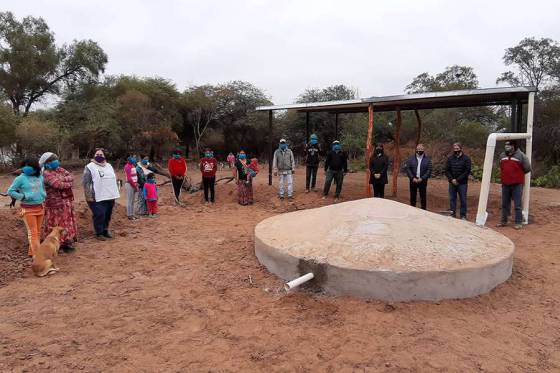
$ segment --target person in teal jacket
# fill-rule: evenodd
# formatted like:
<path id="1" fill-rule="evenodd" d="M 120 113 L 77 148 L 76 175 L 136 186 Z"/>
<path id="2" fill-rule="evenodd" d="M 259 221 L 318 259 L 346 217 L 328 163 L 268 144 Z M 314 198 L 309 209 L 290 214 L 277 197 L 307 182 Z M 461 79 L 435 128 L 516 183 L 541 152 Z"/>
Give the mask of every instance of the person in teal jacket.
<path id="1" fill-rule="evenodd" d="M 28 255 L 33 257 L 40 244 L 40 233 L 44 215 L 44 208 L 43 203 L 46 197 L 46 193 L 43 182 L 43 178 L 41 174 L 41 169 L 37 160 L 33 159 L 27 159 L 22 162 L 20 169 L 22 173 L 16 177 L 7 192 L 14 199 L 20 201 L 21 215 L 26 226 L 28 235 L 29 245 Z"/>

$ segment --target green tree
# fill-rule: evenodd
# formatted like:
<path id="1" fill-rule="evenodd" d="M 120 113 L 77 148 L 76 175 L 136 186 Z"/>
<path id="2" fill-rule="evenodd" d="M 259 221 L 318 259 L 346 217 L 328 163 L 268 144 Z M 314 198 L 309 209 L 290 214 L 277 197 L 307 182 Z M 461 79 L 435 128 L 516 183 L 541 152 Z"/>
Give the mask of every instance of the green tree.
<path id="1" fill-rule="evenodd" d="M 14 144 L 16 139 L 15 133 L 17 124 L 17 117 L 13 113 L 9 106 L 0 103 L 0 148 L 2 147 L 9 146 Z"/>
<path id="2" fill-rule="evenodd" d="M 56 46 L 54 36 L 46 23 L 42 18 L 26 17 L 19 21 L 15 18 L 11 12 L 1 12 L 0 17 L 0 90 L 8 99 L 12 106 L 14 113 L 27 115 L 34 104 L 49 94 L 59 94 L 63 85 L 71 86 L 82 80 L 95 80 L 102 73 L 107 62 L 107 56 L 97 44 L 90 40 L 74 41 L 71 45 Z"/>
<path id="3" fill-rule="evenodd" d="M 549 85 L 555 81 L 560 80 L 560 47 L 558 43 L 548 38 L 537 39 L 532 37 L 523 39 L 516 46 L 506 49 L 503 59 L 506 66 L 514 66 L 517 71 L 509 71 L 505 72 L 497 79 L 497 83 L 505 82 L 514 86 L 522 86 L 527 85 L 535 87 L 538 89 Z"/>
<path id="4" fill-rule="evenodd" d="M 426 72 L 416 76 L 410 84 L 406 88 L 406 92 L 409 94 L 415 93 L 469 89 L 475 89 L 479 87 L 478 78 L 472 67 L 466 66 L 453 65 L 446 68 L 444 71 L 433 76 Z"/>

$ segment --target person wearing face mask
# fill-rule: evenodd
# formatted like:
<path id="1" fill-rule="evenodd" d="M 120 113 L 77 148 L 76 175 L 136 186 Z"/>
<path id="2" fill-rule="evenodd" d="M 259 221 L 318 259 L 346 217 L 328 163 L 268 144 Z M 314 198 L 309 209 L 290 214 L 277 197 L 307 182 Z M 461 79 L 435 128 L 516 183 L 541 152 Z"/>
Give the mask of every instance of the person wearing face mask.
<path id="1" fill-rule="evenodd" d="M 187 168 L 186 160 L 182 156 L 182 152 L 178 149 L 173 152 L 172 158 L 168 162 L 168 167 L 169 175 L 171 179 L 176 203 L 180 204 L 180 197 L 183 184 L 186 176 Z"/>
<path id="2" fill-rule="evenodd" d="M 114 238 L 109 231 L 109 226 L 115 202 L 120 196 L 118 188 L 116 175 L 112 166 L 107 162 L 104 150 L 98 147 L 91 162 L 86 165 L 82 178 L 82 182 L 84 190 L 85 198 L 92 212 L 93 224 L 97 240 L 104 240 Z"/>
<path id="3" fill-rule="evenodd" d="M 137 163 L 136 167 L 136 171 L 138 191 L 137 196 L 135 210 L 135 214 L 138 216 L 147 216 L 148 214 L 147 204 L 144 197 L 144 193 L 142 193 L 144 185 L 146 181 L 147 175 L 152 172 L 149 168 L 150 164 L 148 158 L 144 157 L 141 161 Z"/>
<path id="4" fill-rule="evenodd" d="M 136 220 L 134 205 L 136 200 L 136 196 L 139 190 L 138 185 L 137 167 L 138 163 L 136 157 L 131 155 L 127 158 L 127 162 L 124 167 L 124 171 L 126 179 L 125 187 L 127 196 L 127 215 L 128 219 L 132 220 Z"/>
<path id="5" fill-rule="evenodd" d="M 525 154 L 517 147 L 517 142 L 513 140 L 505 141 L 504 150 L 500 155 L 500 164 L 502 188 L 502 195 L 501 218 L 500 223 L 496 226 L 502 227 L 507 225 L 511 207 L 511 201 L 513 198 L 515 213 L 515 229 L 521 229 L 523 220 L 522 211 L 522 200 L 523 188 L 525 180 L 525 174 L 531 171 L 531 165 L 529 160 Z"/>
<path id="6" fill-rule="evenodd" d="M 77 240 L 78 231 L 73 202 L 74 198 L 72 190 L 73 186 L 73 175 L 68 171 L 61 167 L 59 159 L 57 155 L 51 152 L 46 152 L 39 158 L 39 164 L 43 170 L 43 176 L 45 189 L 47 194 L 45 202 L 45 223 L 43 226 L 43 236 L 49 235 L 53 228 L 58 226 L 64 228 L 64 233 L 61 237 L 60 242 L 60 248 L 66 253 L 74 251 Z"/>
<path id="7" fill-rule="evenodd" d="M 370 184 L 372 184 L 373 190 L 374 198 L 384 198 L 385 185 L 388 184 L 388 171 L 389 161 L 388 157 L 384 153 L 384 149 L 383 144 L 378 144 L 375 148 L 374 154 L 371 158 L 370 163 Z"/>
<path id="8" fill-rule="evenodd" d="M 341 143 L 336 139 L 332 144 L 331 148 L 332 150 L 327 154 L 324 168 L 326 176 L 323 192 L 323 199 L 327 198 L 333 179 L 336 185 L 335 197 L 335 201 L 339 200 L 342 187 L 344 175 L 348 172 L 347 161 L 347 155 L 342 150 Z"/>
<path id="9" fill-rule="evenodd" d="M 287 141 L 285 139 L 281 139 L 279 143 L 279 148 L 274 152 L 273 161 L 274 176 L 279 175 L 279 198 L 284 200 L 285 184 L 287 183 L 287 192 L 289 200 L 293 198 L 293 174 L 295 170 L 295 161 L 293 153 L 288 147 Z"/>
<path id="10" fill-rule="evenodd" d="M 304 154 L 305 152 L 306 172 L 306 193 L 310 193 L 310 187 L 315 192 L 316 181 L 320 158 L 320 147 L 318 143 L 318 138 L 316 134 L 311 134 L 309 143 L 305 145 Z"/>
<path id="11" fill-rule="evenodd" d="M 471 172 L 471 159 L 463 152 L 461 143 L 453 143 L 453 153 L 448 157 L 446 167 L 446 173 L 449 183 L 450 215 L 456 218 L 456 210 L 457 194 L 459 195 L 460 203 L 460 218 L 466 221 L 467 209 L 467 198 L 468 178 Z"/>
<path id="12" fill-rule="evenodd" d="M 205 155 L 200 161 L 200 170 L 202 174 L 202 180 L 204 191 L 204 197 L 206 203 L 215 203 L 215 185 L 216 175 L 218 163 L 211 150 L 207 148 L 205 151 Z M 208 198 L 210 193 L 210 199 Z"/>
<path id="13" fill-rule="evenodd" d="M 430 158 L 425 155 L 425 150 L 423 144 L 418 144 L 416 148 L 416 153 L 407 160 L 406 172 L 410 182 L 410 202 L 411 206 L 416 206 L 417 198 L 417 194 L 420 193 L 421 208 L 425 210 L 427 209 L 427 188 L 428 180 L 431 176 L 432 168 L 432 162 Z"/>
<path id="14" fill-rule="evenodd" d="M 238 187 L 238 203 L 241 205 L 248 205 L 253 204 L 254 200 L 253 198 L 252 179 L 250 176 L 249 165 L 245 152 L 241 150 L 238 155 L 237 159 L 235 163 L 236 175 L 236 179 Z"/>
<path id="15" fill-rule="evenodd" d="M 46 197 L 43 178 L 39 164 L 36 159 L 27 159 L 22 162 L 20 169 L 22 173 L 16 177 L 6 193 L 15 200 L 20 201 L 21 215 L 26 226 L 29 244 L 28 255 L 33 257 L 40 244 L 40 232 L 44 216 L 44 210 L 43 203 Z"/>

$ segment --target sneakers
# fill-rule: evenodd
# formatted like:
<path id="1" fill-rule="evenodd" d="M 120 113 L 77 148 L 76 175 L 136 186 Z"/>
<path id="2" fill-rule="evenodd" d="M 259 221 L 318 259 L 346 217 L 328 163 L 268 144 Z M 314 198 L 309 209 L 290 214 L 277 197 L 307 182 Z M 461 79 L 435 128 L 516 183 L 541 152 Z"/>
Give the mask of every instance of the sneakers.
<path id="1" fill-rule="evenodd" d="M 105 241 L 108 239 L 103 235 L 96 235 L 96 239 L 100 241 Z"/>
<path id="2" fill-rule="evenodd" d="M 507 226 L 507 222 L 501 222 L 497 224 L 496 227 L 499 228 Z"/>
<path id="3" fill-rule="evenodd" d="M 112 239 L 113 237 L 113 236 L 109 231 L 105 231 L 102 236 L 106 237 L 104 238 Z"/>
<path id="4" fill-rule="evenodd" d="M 514 229 L 519 230 L 521 230 L 523 228 L 522 224 L 515 224 Z"/>
<path id="5" fill-rule="evenodd" d="M 308 189 L 306 189 L 305 193 L 309 193 L 311 191 Z"/>

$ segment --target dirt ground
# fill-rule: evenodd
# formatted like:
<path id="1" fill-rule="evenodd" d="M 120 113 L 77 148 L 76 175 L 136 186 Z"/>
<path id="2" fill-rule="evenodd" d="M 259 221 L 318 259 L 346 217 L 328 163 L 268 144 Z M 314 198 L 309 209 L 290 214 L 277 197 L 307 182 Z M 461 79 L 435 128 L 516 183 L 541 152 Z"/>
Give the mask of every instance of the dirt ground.
<path id="1" fill-rule="evenodd" d="M 115 240 L 101 243 L 92 239 L 89 213 L 83 201 L 76 201 L 82 238 L 77 252 L 59 257 L 60 273 L 46 278 L 34 278 L 29 269 L 24 228 L 15 211 L 10 211 L 1 198 L 0 218 L 3 222 L 0 237 L 0 371 L 31 372 L 236 372 L 241 371 L 294 372 L 533 372 L 560 372 L 560 191 L 532 188 L 532 224 L 520 232 L 507 227 L 501 231 L 516 243 L 513 278 L 488 294 L 467 300 L 389 304 L 301 291 L 287 296 L 278 291 L 283 283 L 260 265 L 253 254 L 253 228 L 260 220 L 278 213 L 327 205 L 318 193 L 303 194 L 304 169 L 297 172 L 295 202 L 279 201 L 264 172 L 256 178 L 254 206 L 238 206 L 232 184 L 217 187 L 217 203 L 213 206 L 202 206 L 200 193 L 184 196 L 185 208 L 170 206 L 170 186 L 162 187 L 163 198 L 160 219 L 125 220 L 124 207 L 120 206 L 114 218 Z M 446 181 L 436 179 L 429 184 L 429 210 L 438 211 L 447 209 Z M 346 177 L 343 192 L 345 201 L 364 197 L 364 174 L 353 174 Z M 494 186 L 491 196 L 489 226 L 497 223 L 499 188 Z M 474 218 L 478 185 L 469 186 L 470 220 Z M 402 180 L 398 200 L 407 201 L 407 183 Z M 4 190 L 11 180 L 1 177 L 0 186 Z"/>

